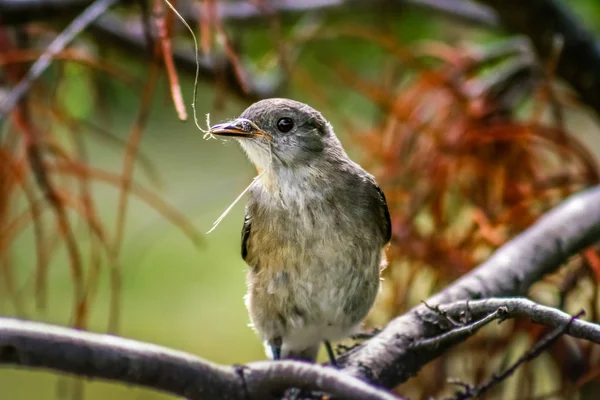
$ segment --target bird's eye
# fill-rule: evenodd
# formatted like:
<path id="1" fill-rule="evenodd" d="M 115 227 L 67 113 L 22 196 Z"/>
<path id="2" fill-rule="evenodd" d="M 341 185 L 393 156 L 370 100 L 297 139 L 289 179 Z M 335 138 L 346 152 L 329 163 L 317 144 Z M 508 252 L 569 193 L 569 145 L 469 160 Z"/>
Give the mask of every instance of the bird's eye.
<path id="1" fill-rule="evenodd" d="M 286 133 L 290 131 L 294 126 L 294 122 L 291 118 L 285 117 L 280 119 L 277 123 L 277 126 L 278 130 L 284 133 Z"/>

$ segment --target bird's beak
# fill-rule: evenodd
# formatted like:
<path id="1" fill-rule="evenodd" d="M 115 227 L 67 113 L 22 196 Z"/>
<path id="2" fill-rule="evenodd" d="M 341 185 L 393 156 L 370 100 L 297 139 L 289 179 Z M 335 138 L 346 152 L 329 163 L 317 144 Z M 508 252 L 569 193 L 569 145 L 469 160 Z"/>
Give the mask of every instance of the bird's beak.
<path id="1" fill-rule="evenodd" d="M 256 124 L 249 120 L 244 118 L 240 118 L 210 127 L 209 133 L 219 136 L 223 136 L 241 138 L 247 138 L 264 135 L 266 133 L 259 128 Z"/>

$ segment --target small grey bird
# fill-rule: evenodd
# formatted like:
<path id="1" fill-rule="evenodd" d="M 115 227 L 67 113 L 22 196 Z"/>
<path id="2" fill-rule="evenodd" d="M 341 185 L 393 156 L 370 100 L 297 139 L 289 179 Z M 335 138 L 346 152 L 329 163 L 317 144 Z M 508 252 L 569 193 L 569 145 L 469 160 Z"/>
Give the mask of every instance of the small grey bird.
<path id="1" fill-rule="evenodd" d="M 211 127 L 211 134 L 236 138 L 261 175 L 251 189 L 242 231 L 242 256 L 249 267 L 247 278 L 248 290 L 246 301 L 253 327 L 264 341 L 270 359 L 288 358 L 315 362 L 321 342 L 325 343 L 331 362 L 336 364 L 330 341 L 345 338 L 355 332 L 373 305 L 380 286 L 380 272 L 386 266 L 385 251 L 391 236 L 390 218 L 385 197 L 372 176 L 347 156 L 332 127 L 319 112 L 307 105 L 293 100 L 276 98 L 259 101 L 247 108 L 238 119 Z"/>

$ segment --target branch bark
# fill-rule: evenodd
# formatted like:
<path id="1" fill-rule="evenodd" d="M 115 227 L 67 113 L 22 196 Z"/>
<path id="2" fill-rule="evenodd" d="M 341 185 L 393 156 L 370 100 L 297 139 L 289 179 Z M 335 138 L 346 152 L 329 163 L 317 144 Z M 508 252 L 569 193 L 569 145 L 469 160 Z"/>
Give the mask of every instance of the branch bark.
<path id="1" fill-rule="evenodd" d="M 513 31 L 527 35 L 532 41 L 543 59 L 548 59 L 552 54 L 555 36 L 564 39 L 563 47 L 557 67 L 558 74 L 576 90 L 583 101 L 600 115 L 600 46 L 594 37 L 572 13 L 565 2 L 558 0 L 479 0 L 477 1 L 494 9 L 504 24 Z"/>

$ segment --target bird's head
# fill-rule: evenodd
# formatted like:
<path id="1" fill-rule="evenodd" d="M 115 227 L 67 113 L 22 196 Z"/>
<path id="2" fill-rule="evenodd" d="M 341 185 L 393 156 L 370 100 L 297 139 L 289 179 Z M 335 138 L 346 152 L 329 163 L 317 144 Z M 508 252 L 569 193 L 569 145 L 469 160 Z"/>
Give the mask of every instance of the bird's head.
<path id="1" fill-rule="evenodd" d="M 274 98 L 259 101 L 250 106 L 236 119 L 211 127 L 210 131 L 213 135 L 233 137 L 237 139 L 259 171 L 269 168 L 278 169 L 293 169 L 312 165 L 316 162 L 343 153 L 338 140 L 335 135 L 331 126 L 318 111 L 303 103 L 287 99 Z"/>

